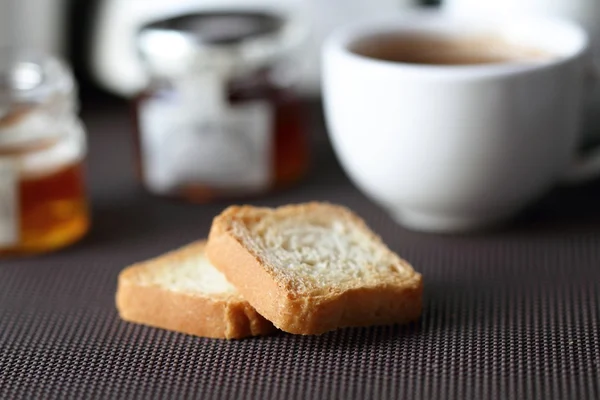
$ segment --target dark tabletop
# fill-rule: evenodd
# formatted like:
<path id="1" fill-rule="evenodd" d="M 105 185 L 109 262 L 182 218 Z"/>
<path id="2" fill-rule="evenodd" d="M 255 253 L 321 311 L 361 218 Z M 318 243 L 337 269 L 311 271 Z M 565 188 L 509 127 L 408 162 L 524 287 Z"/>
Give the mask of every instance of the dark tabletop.
<path id="1" fill-rule="evenodd" d="M 345 204 L 360 214 L 385 241 L 423 273 L 426 285 L 423 318 L 414 325 L 340 330 L 314 338 L 284 334 L 238 341 L 226 341 L 198 338 L 121 322 L 113 305 L 117 274 L 125 265 L 160 254 L 206 235 L 213 216 L 225 207 L 225 203 L 198 206 L 155 198 L 144 193 L 134 182 L 129 114 L 125 103 L 113 100 L 88 103 L 83 115 L 90 132 L 89 181 L 94 213 L 93 229 L 83 241 L 67 250 L 41 257 L 0 261 L 0 399 L 176 398 L 293 399 L 600 399 L 600 184 L 558 189 L 500 231 L 458 236 L 443 236 L 414 233 L 399 227 L 351 185 L 336 162 L 327 142 L 318 106 L 313 106 L 310 118 L 314 140 L 314 167 L 310 177 L 294 188 L 252 202 L 270 206 L 313 200 L 326 200 Z"/>

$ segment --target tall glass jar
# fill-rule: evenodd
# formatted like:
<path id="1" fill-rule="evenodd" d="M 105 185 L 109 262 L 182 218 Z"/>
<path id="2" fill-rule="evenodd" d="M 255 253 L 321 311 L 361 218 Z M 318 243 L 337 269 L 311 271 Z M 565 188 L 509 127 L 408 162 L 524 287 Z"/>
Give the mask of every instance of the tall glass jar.
<path id="1" fill-rule="evenodd" d="M 86 155 L 86 140 L 84 130 L 77 116 L 76 86 L 70 69 L 62 62 L 52 57 L 13 49 L 2 49 L 0 53 L 0 255 L 39 253 L 58 249 L 74 242 L 85 234 L 89 225 L 88 207 L 84 185 L 83 161 Z"/>
<path id="2" fill-rule="evenodd" d="M 293 89 L 299 73 L 293 55 L 303 36 L 301 25 L 279 14 L 250 11 L 209 11 L 202 13 L 184 15 L 150 24 L 139 35 L 140 52 L 153 81 L 136 102 L 138 163 L 140 179 L 150 192 L 161 195 L 180 197 L 197 202 L 206 202 L 215 199 L 256 195 L 294 182 L 303 176 L 308 166 L 308 144 L 302 121 L 301 107 Z"/>

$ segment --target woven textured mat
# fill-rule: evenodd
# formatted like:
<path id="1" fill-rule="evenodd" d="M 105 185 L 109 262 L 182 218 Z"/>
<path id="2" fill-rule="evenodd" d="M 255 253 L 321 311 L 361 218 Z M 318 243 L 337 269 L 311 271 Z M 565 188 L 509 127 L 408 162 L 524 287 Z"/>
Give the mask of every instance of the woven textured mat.
<path id="1" fill-rule="evenodd" d="M 600 212 L 596 210 L 600 192 L 598 185 L 554 193 L 520 220 L 500 231 L 468 236 L 435 236 L 408 232 L 395 224 L 349 184 L 326 147 L 316 154 L 314 176 L 294 189 L 261 199 L 257 204 L 272 205 L 311 200 L 328 200 L 344 204 L 359 212 L 393 249 L 409 260 L 426 277 L 425 307 L 422 320 L 410 326 L 346 329 L 316 337 L 302 337 L 283 334 L 231 342 L 198 338 L 121 322 L 113 306 L 117 274 L 123 266 L 156 255 L 207 234 L 212 217 L 227 204 L 195 206 L 145 196 L 133 183 L 125 112 L 101 108 L 85 115 L 91 131 L 90 180 L 94 206 L 94 229 L 84 241 L 65 251 L 39 258 L 0 261 L 0 399 L 176 398 L 243 399 L 600 399 Z M 319 121 L 314 128 L 322 134 Z"/>

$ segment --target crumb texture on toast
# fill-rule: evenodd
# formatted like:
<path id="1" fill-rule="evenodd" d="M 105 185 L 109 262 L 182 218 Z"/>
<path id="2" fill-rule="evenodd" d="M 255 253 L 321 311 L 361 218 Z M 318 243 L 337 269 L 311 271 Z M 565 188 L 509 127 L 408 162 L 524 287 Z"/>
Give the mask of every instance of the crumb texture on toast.
<path id="1" fill-rule="evenodd" d="M 213 267 L 205 256 L 191 257 L 187 257 L 176 254 L 172 257 L 162 259 L 160 262 L 149 267 L 147 264 L 142 265 L 135 276 L 137 284 L 144 286 L 157 286 L 165 290 L 182 293 L 204 295 L 217 295 L 222 296 L 237 295 L 237 291 L 234 286 L 229 283 L 223 274 Z"/>
<path id="2" fill-rule="evenodd" d="M 205 241 L 200 241 L 150 260 L 126 268 L 119 276 L 116 297 L 116 305 L 122 319 L 128 321 L 188 334 L 205 337 L 233 339 L 272 333 L 275 329 L 272 324 L 260 315 L 210 262 L 205 254 Z"/>
<path id="3" fill-rule="evenodd" d="M 375 286 L 387 283 L 393 284 L 411 277 L 416 274 L 409 265 L 386 247 L 379 238 L 367 228 L 363 221 L 344 207 L 323 203 L 310 203 L 299 205 L 285 206 L 274 210 L 261 208 L 243 207 L 232 208 L 224 213 L 225 218 L 229 217 L 228 224 L 233 235 L 261 260 L 264 268 L 277 280 L 288 288 L 298 293 L 327 294 L 333 292 Z"/>

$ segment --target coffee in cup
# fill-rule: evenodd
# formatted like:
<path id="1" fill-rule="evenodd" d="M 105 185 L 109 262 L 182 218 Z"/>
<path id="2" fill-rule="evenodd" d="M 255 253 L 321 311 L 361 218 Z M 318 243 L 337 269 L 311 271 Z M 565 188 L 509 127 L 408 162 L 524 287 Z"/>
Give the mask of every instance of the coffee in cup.
<path id="1" fill-rule="evenodd" d="M 541 62 L 553 59 L 557 56 L 540 48 L 520 44 L 510 43 L 505 39 L 491 35 L 469 36 L 448 38 L 436 35 L 387 33 L 364 37 L 352 44 L 350 50 L 359 55 L 366 57 L 384 61 L 413 64 L 434 65 L 469 65 L 515 63 L 532 63 Z"/>

